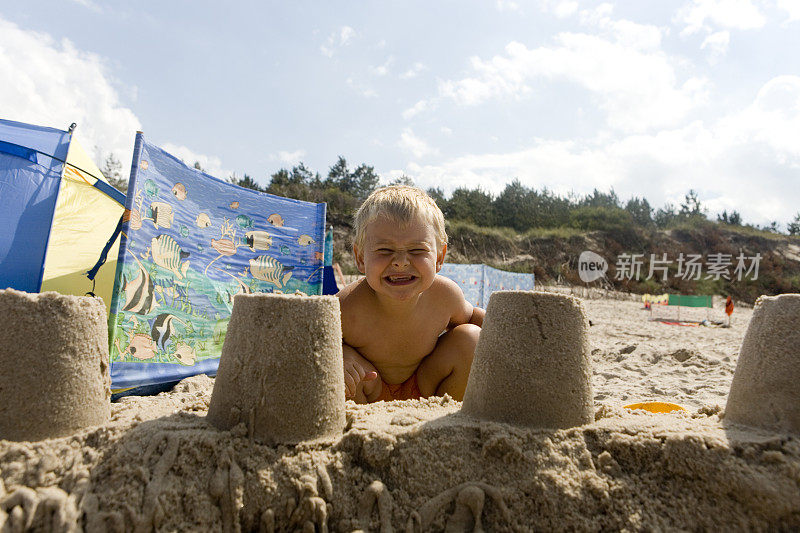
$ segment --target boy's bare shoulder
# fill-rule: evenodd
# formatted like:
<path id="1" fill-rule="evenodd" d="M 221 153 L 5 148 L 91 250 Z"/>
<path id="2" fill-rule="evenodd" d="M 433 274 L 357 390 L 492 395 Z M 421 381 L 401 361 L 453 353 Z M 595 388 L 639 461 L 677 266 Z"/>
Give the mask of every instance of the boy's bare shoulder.
<path id="1" fill-rule="evenodd" d="M 435 291 L 438 297 L 447 297 L 460 300 L 464 299 L 463 292 L 457 283 L 447 277 L 437 274 L 434 283 L 431 288 Z"/>
<path id="2" fill-rule="evenodd" d="M 365 278 L 362 278 L 349 284 L 339 291 L 336 296 L 340 299 L 340 308 L 343 316 L 351 314 L 357 311 L 366 304 L 370 289 Z"/>

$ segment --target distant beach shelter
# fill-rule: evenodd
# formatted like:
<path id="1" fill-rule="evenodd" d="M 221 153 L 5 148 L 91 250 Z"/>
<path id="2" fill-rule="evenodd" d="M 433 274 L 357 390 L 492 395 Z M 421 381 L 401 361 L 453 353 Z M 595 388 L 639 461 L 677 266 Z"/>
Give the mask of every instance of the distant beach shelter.
<path id="1" fill-rule="evenodd" d="M 474 305 L 486 309 L 492 292 L 504 290 L 533 290 L 535 281 L 534 274 L 511 272 L 496 269 L 484 264 L 466 264 L 444 263 L 439 274 L 456 282 L 462 290 L 467 301 Z"/>
<path id="2" fill-rule="evenodd" d="M 125 195 L 110 185 L 97 167 L 73 137 L 73 127 L 68 131 L 0 119 L 0 289 L 11 288 L 31 293 L 53 291 L 71 295 L 84 295 L 90 292 L 103 298 L 107 308 L 110 304 L 116 266 L 117 245 L 113 243 L 108 252 L 109 261 L 99 269 L 93 281 L 86 275 L 96 264 L 121 218 Z"/>

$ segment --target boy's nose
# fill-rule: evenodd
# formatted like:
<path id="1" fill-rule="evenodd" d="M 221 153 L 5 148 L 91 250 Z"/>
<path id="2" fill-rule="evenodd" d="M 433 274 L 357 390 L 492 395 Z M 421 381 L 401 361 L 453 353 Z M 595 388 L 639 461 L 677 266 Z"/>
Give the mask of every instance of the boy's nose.
<path id="1" fill-rule="evenodd" d="M 398 252 L 394 254 L 393 261 L 394 266 L 403 266 L 408 264 L 408 254 L 404 252 Z"/>

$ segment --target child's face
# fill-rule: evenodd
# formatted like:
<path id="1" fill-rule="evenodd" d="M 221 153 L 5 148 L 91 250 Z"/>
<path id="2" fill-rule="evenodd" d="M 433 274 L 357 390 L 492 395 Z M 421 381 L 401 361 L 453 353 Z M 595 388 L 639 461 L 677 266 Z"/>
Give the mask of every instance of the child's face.
<path id="1" fill-rule="evenodd" d="M 378 218 L 366 227 L 362 249 L 354 246 L 356 262 L 360 272 L 365 273 L 368 284 L 378 293 L 395 299 L 406 300 L 418 295 L 431 286 L 443 262 L 446 251 L 446 245 L 438 250 L 435 232 L 432 226 L 423 220 L 415 219 L 403 225 L 385 218 Z"/>

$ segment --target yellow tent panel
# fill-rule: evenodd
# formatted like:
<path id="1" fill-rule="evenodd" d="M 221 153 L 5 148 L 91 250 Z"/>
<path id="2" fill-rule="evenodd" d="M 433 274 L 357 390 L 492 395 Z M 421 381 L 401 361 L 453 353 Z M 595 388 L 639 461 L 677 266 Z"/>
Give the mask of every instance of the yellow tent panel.
<path id="1" fill-rule="evenodd" d="M 110 306 L 116 268 L 119 240 L 115 243 L 108 253 L 108 259 L 96 276 L 94 285 L 85 275 L 94 266 L 107 242 L 112 235 L 125 207 L 93 186 L 96 181 L 108 182 L 95 164 L 78 143 L 73 139 L 70 146 L 54 215 L 45 262 L 43 281 L 41 291 L 56 291 L 63 294 L 82 295 L 92 292 L 104 299 L 107 310 Z"/>

